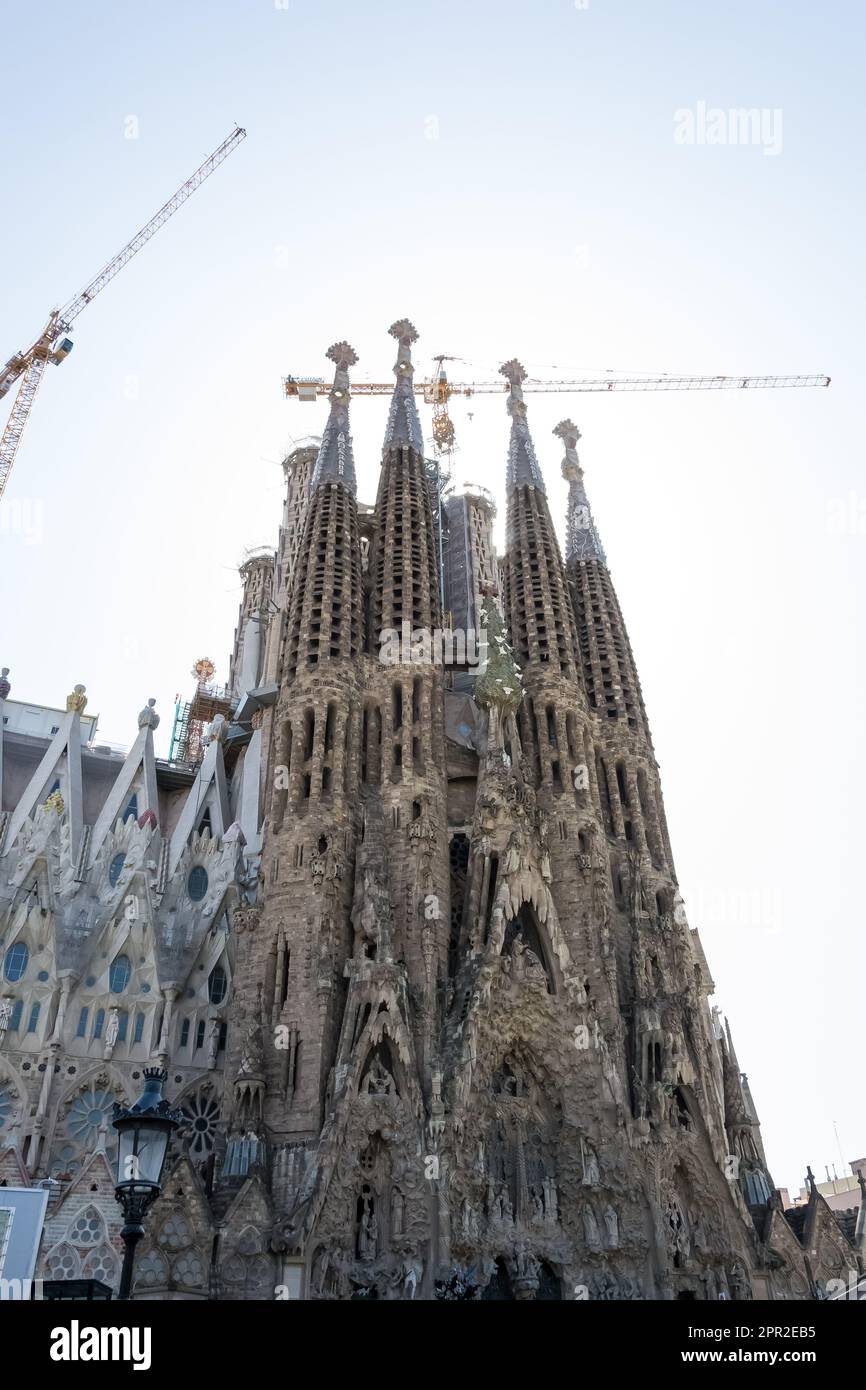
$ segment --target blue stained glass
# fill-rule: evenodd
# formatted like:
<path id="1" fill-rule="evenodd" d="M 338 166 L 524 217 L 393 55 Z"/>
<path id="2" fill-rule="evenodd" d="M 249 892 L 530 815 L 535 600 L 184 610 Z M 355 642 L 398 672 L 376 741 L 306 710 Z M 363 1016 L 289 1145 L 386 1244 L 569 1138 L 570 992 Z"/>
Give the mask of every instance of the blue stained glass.
<path id="1" fill-rule="evenodd" d="M 29 960 L 29 950 L 24 942 L 17 942 L 8 948 L 4 960 L 4 973 L 7 981 L 14 983 L 20 980 L 26 971 Z"/>
<path id="2" fill-rule="evenodd" d="M 112 993 L 119 994 L 125 992 L 131 977 L 131 962 L 129 957 L 125 955 L 118 955 L 112 963 L 109 974 L 109 987 Z"/>
<path id="3" fill-rule="evenodd" d="M 108 875 L 109 883 L 112 887 L 116 885 L 122 872 L 125 862 L 125 853 L 118 853 L 112 859 L 109 868 Z"/>
<path id="4" fill-rule="evenodd" d="M 204 898 L 208 887 L 208 876 L 204 868 L 196 865 L 190 872 L 187 883 L 187 890 L 191 901 L 198 902 Z"/>

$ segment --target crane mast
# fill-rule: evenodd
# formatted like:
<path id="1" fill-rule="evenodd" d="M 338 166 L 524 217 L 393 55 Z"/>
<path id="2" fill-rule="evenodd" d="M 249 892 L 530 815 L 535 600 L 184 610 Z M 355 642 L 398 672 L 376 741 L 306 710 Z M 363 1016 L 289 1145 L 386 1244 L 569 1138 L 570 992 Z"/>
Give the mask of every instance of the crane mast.
<path id="1" fill-rule="evenodd" d="M 159 210 L 113 258 L 107 262 L 79 293 L 60 310 L 53 310 L 43 331 L 28 349 L 13 355 L 0 370 L 0 399 L 20 379 L 18 391 L 0 441 L 0 498 L 3 492 L 47 364 L 59 365 L 71 351 L 73 344 L 65 335 L 77 317 L 246 137 L 245 129 L 237 126 L 226 139 L 175 192 Z"/>

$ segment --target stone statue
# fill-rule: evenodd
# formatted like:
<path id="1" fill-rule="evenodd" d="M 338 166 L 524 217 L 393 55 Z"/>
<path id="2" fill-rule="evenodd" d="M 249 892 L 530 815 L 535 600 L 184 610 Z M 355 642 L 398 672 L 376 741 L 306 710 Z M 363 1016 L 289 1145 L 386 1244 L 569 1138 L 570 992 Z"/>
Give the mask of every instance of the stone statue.
<path id="1" fill-rule="evenodd" d="M 604 1218 L 608 1248 L 613 1249 L 617 1248 L 619 1243 L 619 1234 L 618 1219 L 615 1211 L 612 1205 L 608 1204 L 604 1212 Z"/>
<path id="2" fill-rule="evenodd" d="M 552 1223 L 556 1222 L 558 1218 L 558 1200 L 556 1186 L 554 1179 L 550 1177 L 545 1177 L 543 1184 L 543 1189 L 545 1213 L 546 1220 Z"/>
<path id="3" fill-rule="evenodd" d="M 208 1067 L 212 1068 L 216 1066 L 218 1054 L 220 1033 L 221 1029 L 221 1021 L 219 1017 L 215 1017 L 210 1020 L 208 1042 Z"/>
<path id="4" fill-rule="evenodd" d="M 393 1237 L 403 1233 L 404 1208 L 404 1199 L 402 1194 L 399 1190 L 395 1188 L 392 1195 L 391 1212 L 391 1233 Z"/>
<path id="5" fill-rule="evenodd" d="M 375 1096 L 388 1096 L 394 1088 L 394 1080 L 391 1074 L 378 1059 L 374 1057 L 362 1083 L 361 1094 Z"/>
<path id="6" fill-rule="evenodd" d="M 4 1035 L 8 1029 L 13 1007 L 13 1000 L 8 997 L 3 997 L 0 1001 L 0 1036 Z"/>
<path id="7" fill-rule="evenodd" d="M 110 1007 L 109 1014 L 104 1036 L 105 1050 L 106 1056 L 110 1056 L 118 1038 L 119 1030 L 119 1011 L 117 1007 Z"/>
<path id="8" fill-rule="evenodd" d="M 602 1248 L 600 1232 L 594 1210 L 590 1204 L 586 1203 L 583 1209 L 583 1217 L 584 1233 L 587 1246 L 591 1251 L 596 1251 Z"/>
<path id="9" fill-rule="evenodd" d="M 592 1147 L 581 1138 L 581 1150 L 583 1171 L 582 1182 L 584 1186 L 597 1186 L 600 1180 L 598 1160 Z"/>

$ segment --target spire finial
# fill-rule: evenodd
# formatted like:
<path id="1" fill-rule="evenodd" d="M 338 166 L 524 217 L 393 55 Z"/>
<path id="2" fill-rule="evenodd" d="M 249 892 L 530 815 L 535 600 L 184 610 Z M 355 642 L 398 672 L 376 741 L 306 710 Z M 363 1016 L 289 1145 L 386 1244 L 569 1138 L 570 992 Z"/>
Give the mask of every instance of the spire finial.
<path id="1" fill-rule="evenodd" d="M 401 319 L 392 324 L 388 331 L 398 342 L 398 354 L 394 369 L 396 382 L 391 404 L 385 438 L 385 448 L 403 445 L 412 447 L 423 456 L 423 436 L 414 396 L 413 379 L 414 368 L 411 357 L 411 345 L 418 340 L 418 332 L 409 319 Z"/>
<path id="2" fill-rule="evenodd" d="M 333 404 L 335 398 L 342 400 L 348 397 L 350 388 L 348 373 L 348 367 L 356 365 L 358 357 L 351 345 L 344 341 L 332 344 L 325 356 L 336 365 L 335 379 L 329 397 Z"/>
<path id="3" fill-rule="evenodd" d="M 563 419 L 553 430 L 554 435 L 562 439 L 565 446 L 565 456 L 562 462 L 562 475 L 569 484 L 569 491 L 566 526 L 566 562 L 573 560 L 597 560 L 606 565 L 606 557 L 592 516 L 583 482 L 583 472 L 577 452 L 577 444 L 582 436 L 578 428 L 571 419 Z"/>
<path id="4" fill-rule="evenodd" d="M 529 485 L 545 493 L 543 477 L 535 453 L 526 418 L 527 409 L 523 396 L 522 383 L 527 380 L 528 374 L 523 366 L 515 357 L 500 366 L 500 372 L 509 383 L 510 387 L 507 409 L 512 421 L 511 436 L 508 459 L 507 484 L 508 491 L 517 486 Z"/>
<path id="5" fill-rule="evenodd" d="M 401 319 L 392 324 L 388 331 L 398 342 L 398 357 L 394 369 L 395 374 L 399 379 L 401 375 L 413 375 L 414 369 L 411 359 L 411 345 L 418 340 L 419 335 L 413 324 L 407 319 Z"/>
<path id="6" fill-rule="evenodd" d="M 11 690 L 11 685 L 8 679 L 9 671 L 9 667 L 3 667 L 0 671 L 0 700 L 5 700 L 8 696 Z"/>
<path id="7" fill-rule="evenodd" d="M 569 419 L 564 419 L 553 429 L 553 434 L 562 439 L 565 445 L 566 453 L 562 465 L 562 475 L 568 481 L 580 481 L 583 475 L 578 458 L 576 445 L 582 436 L 577 426 Z"/>
<path id="8" fill-rule="evenodd" d="M 349 411 L 350 385 L 348 369 L 357 363 L 359 357 L 349 343 L 342 339 L 327 350 L 326 357 L 335 364 L 334 380 L 329 396 L 331 406 L 313 474 L 311 488 L 325 481 L 342 481 L 354 495 L 357 488 L 351 437 L 349 431 Z"/>

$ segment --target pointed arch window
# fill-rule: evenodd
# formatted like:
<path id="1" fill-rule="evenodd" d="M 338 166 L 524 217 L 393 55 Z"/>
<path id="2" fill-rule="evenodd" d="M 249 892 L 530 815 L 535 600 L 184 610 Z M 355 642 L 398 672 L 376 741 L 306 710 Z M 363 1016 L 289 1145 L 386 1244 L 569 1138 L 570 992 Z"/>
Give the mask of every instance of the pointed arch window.
<path id="1" fill-rule="evenodd" d="M 130 958 L 126 955 L 122 954 L 116 957 L 111 966 L 109 974 L 109 988 L 112 993 L 121 994 L 127 989 L 131 976 L 132 967 Z"/>
<path id="2" fill-rule="evenodd" d="M 228 982 L 225 969 L 218 963 L 210 973 L 208 991 L 210 1003 L 216 1006 L 220 1005 L 226 997 Z"/>
<path id="3" fill-rule="evenodd" d="M 118 1029 L 117 1042 L 125 1042 L 127 1037 L 129 1015 L 126 1010 L 118 1012 Z"/>
<path id="4" fill-rule="evenodd" d="M 7 1027 L 9 1032 L 15 1032 L 19 1030 L 23 1009 L 23 1001 L 19 999 L 14 1003 Z"/>
<path id="5" fill-rule="evenodd" d="M 89 1013 L 89 1007 L 84 1007 L 80 1010 L 76 1036 L 80 1038 L 86 1036 Z"/>
<path id="6" fill-rule="evenodd" d="M 189 1041 L 190 1027 L 190 1018 L 183 1018 L 181 1026 L 180 1039 L 179 1046 L 182 1048 L 186 1047 Z"/>
<path id="7" fill-rule="evenodd" d="M 137 1044 L 141 1042 L 143 1037 L 144 1021 L 145 1021 L 144 1014 L 139 1012 L 135 1017 L 133 1037 L 133 1044 Z"/>
<path id="8" fill-rule="evenodd" d="M 101 1008 L 97 1011 L 95 1018 L 93 1033 L 93 1039 L 98 1041 L 102 1036 L 105 1017 L 105 1010 Z"/>
<path id="9" fill-rule="evenodd" d="M 130 819 L 137 820 L 139 815 L 137 793 L 132 793 L 123 814 L 122 818 L 124 823 Z"/>

